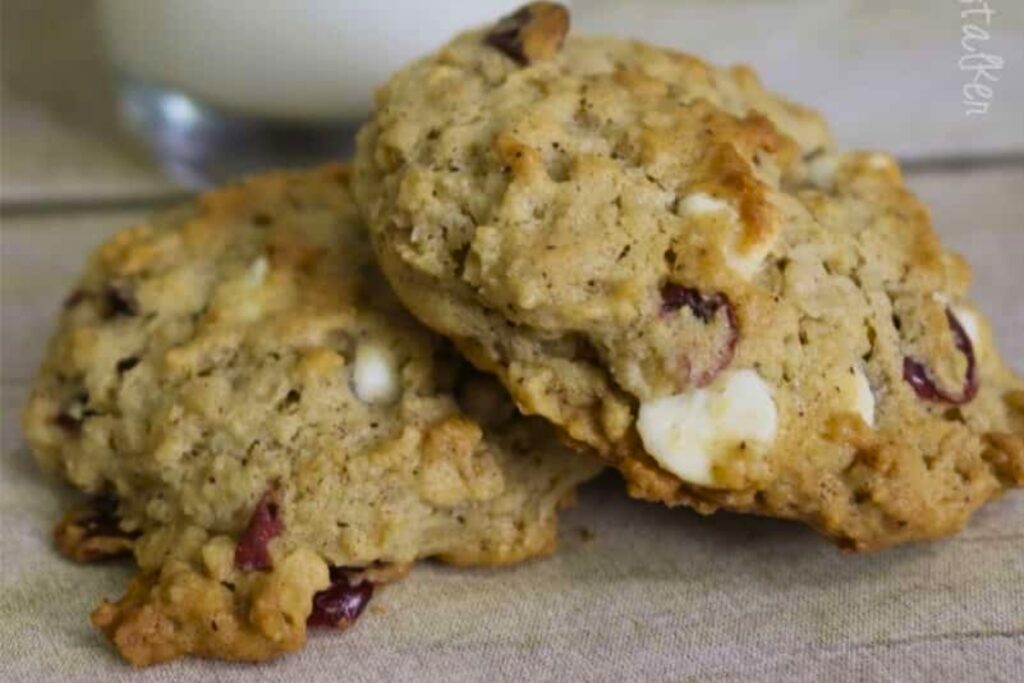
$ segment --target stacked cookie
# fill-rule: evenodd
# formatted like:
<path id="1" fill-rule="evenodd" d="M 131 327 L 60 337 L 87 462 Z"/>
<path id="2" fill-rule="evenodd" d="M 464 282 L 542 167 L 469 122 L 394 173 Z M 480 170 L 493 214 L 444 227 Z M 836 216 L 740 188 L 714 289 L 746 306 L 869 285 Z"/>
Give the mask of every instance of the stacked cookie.
<path id="1" fill-rule="evenodd" d="M 82 489 L 118 502 L 72 512 L 57 528 L 58 543 L 70 557 L 90 560 L 133 549 L 140 571 L 123 599 L 97 608 L 92 620 L 133 664 L 143 665 L 187 654 L 246 660 L 265 659 L 299 648 L 305 640 L 306 623 L 344 627 L 360 613 L 376 583 L 400 576 L 414 560 L 430 556 L 456 564 L 510 564 L 554 549 L 557 507 L 600 466 L 561 447 L 551 426 L 537 418 L 523 420 L 495 381 L 477 372 L 400 308 L 372 262 L 369 243 L 349 191 L 349 170 L 341 165 L 303 172 L 270 174 L 201 196 L 197 202 L 121 233 L 97 251 L 71 296 L 25 414 L 26 433 L 40 461 Z"/>
<path id="2" fill-rule="evenodd" d="M 255 177 L 121 234 L 95 253 L 68 305 L 26 412 L 26 434 L 40 461 L 107 503 L 70 514 L 57 529 L 65 553 L 83 560 L 133 550 L 141 570 L 123 599 L 97 608 L 92 619 L 133 663 L 146 664 L 186 654 L 259 660 L 301 647 L 308 624 L 346 626 L 359 614 L 376 584 L 399 576 L 417 559 L 432 557 L 459 564 L 513 563 L 548 551 L 554 546 L 556 509 L 605 462 L 623 474 L 629 495 L 709 513 L 719 508 L 805 521 L 850 550 L 868 549 L 955 532 L 981 504 L 1024 481 L 1024 384 L 997 355 L 986 320 L 967 302 L 968 266 L 940 245 L 924 207 L 903 187 L 897 165 L 885 154 L 839 153 L 817 114 L 766 92 L 747 68 L 716 69 L 690 56 L 638 43 L 568 35 L 569 15 L 559 4 L 534 3 L 488 27 L 469 32 L 397 74 L 378 93 L 376 114 L 360 135 L 356 164 Z"/>

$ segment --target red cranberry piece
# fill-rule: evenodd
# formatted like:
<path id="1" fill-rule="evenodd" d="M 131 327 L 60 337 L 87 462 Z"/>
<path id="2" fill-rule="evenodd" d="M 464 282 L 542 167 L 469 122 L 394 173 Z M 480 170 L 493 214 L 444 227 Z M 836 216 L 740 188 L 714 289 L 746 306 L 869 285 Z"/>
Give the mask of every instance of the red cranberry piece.
<path id="1" fill-rule="evenodd" d="M 696 378 L 698 386 L 705 386 L 711 382 L 717 375 L 730 365 L 734 357 L 739 338 L 738 330 L 733 317 L 730 313 L 729 319 L 730 325 L 730 335 L 719 356 L 718 361 L 714 366 L 703 373 Z"/>
<path id="2" fill-rule="evenodd" d="M 240 570 L 268 570 L 273 566 L 268 547 L 269 541 L 283 532 L 284 525 L 280 517 L 279 507 L 272 493 L 268 491 L 259 501 L 251 517 L 247 527 L 240 538 L 236 547 L 234 560 L 236 568 Z"/>
<path id="3" fill-rule="evenodd" d="M 706 324 L 710 323 L 718 316 L 720 311 L 724 312 L 725 323 L 728 331 L 726 339 L 716 361 L 693 378 L 697 386 L 706 386 L 733 361 L 739 338 L 739 327 L 734 308 L 730 300 L 724 293 L 718 292 L 708 295 L 696 289 L 673 283 L 666 283 L 661 290 L 662 303 L 661 310 L 663 315 L 672 314 L 684 307 L 688 308 L 698 320 Z"/>
<path id="4" fill-rule="evenodd" d="M 731 305 L 727 297 L 719 292 L 707 296 L 694 288 L 687 287 L 674 283 L 667 283 L 661 288 L 662 304 L 662 312 L 666 314 L 673 313 L 685 306 L 690 309 L 697 318 L 705 323 L 710 322 L 721 308 L 726 307 L 728 316 L 732 317 Z"/>
<path id="5" fill-rule="evenodd" d="M 976 358 L 972 342 L 960 323 L 948 308 L 946 314 L 948 323 L 951 330 L 956 348 L 966 356 L 967 366 L 964 383 L 959 392 L 954 393 L 940 387 L 925 364 L 908 356 L 904 358 L 903 376 L 919 397 L 925 400 L 960 405 L 970 402 L 977 394 L 979 387 Z"/>
<path id="6" fill-rule="evenodd" d="M 71 434 L 78 434 L 81 430 L 82 424 L 82 420 L 73 416 L 65 411 L 57 414 L 54 420 L 58 427 Z"/>
<path id="7" fill-rule="evenodd" d="M 107 317 L 129 317 L 137 315 L 139 311 L 138 303 L 135 297 L 131 284 L 124 280 L 114 280 L 107 285 L 104 290 L 104 303 Z"/>
<path id="8" fill-rule="evenodd" d="M 374 584 L 369 581 L 363 581 L 355 585 L 351 584 L 343 568 L 330 567 L 331 586 L 315 594 L 313 598 L 313 609 L 307 621 L 310 626 L 329 627 L 343 629 L 355 622 L 371 599 L 374 591 Z"/>
<path id="9" fill-rule="evenodd" d="M 88 513 L 80 519 L 80 523 L 91 535 L 111 535 L 122 534 L 117 513 L 117 498 L 108 492 L 97 496 L 91 500 L 92 504 L 88 509 Z"/>
<path id="10" fill-rule="evenodd" d="M 124 374 L 134 368 L 140 362 L 140 358 L 133 356 L 119 359 L 116 364 L 116 371 L 118 375 Z"/>

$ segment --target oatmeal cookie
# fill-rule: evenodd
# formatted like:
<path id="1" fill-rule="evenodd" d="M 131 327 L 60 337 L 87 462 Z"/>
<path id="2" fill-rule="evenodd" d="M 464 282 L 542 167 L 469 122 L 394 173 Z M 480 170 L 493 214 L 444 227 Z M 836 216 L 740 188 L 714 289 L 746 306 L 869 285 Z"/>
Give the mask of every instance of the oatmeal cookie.
<path id="1" fill-rule="evenodd" d="M 823 122 L 811 111 L 764 91 L 749 68 L 713 68 L 695 57 L 630 41 L 570 35 L 568 14 L 550 3 L 534 3 L 492 26 L 462 34 L 436 53 L 405 67 L 379 90 L 375 115 L 361 133 L 354 186 L 385 274 L 404 303 L 420 320 L 448 337 L 479 367 L 498 376 L 526 413 L 542 416 L 560 427 L 569 442 L 594 451 L 625 474 L 631 495 L 710 513 L 719 508 L 805 521 L 849 549 L 867 549 L 952 533 L 984 502 L 1024 482 L 1024 384 L 998 356 L 989 325 L 967 298 L 970 270 L 961 258 L 943 249 L 925 208 L 903 185 L 898 165 L 888 155 L 837 151 Z"/>
<path id="2" fill-rule="evenodd" d="M 478 373 L 402 310 L 372 263 L 370 248 L 350 195 L 348 168 L 332 165 L 314 171 L 270 174 L 205 194 L 198 201 L 116 235 L 91 257 L 83 277 L 69 298 L 24 415 L 24 432 L 39 461 L 86 492 L 115 497 L 118 502 L 68 516 L 57 531 L 58 545 L 71 557 L 87 560 L 133 549 L 141 573 L 122 600 L 98 608 L 93 620 L 134 664 L 146 664 L 186 654 L 238 659 L 264 659 L 302 646 L 307 622 L 349 624 L 344 607 L 366 590 L 348 582 L 355 569 L 403 565 L 431 556 L 453 564 L 508 564 L 549 552 L 555 547 L 557 509 L 599 466 L 563 447 L 545 421 L 519 417 L 498 382 Z"/>

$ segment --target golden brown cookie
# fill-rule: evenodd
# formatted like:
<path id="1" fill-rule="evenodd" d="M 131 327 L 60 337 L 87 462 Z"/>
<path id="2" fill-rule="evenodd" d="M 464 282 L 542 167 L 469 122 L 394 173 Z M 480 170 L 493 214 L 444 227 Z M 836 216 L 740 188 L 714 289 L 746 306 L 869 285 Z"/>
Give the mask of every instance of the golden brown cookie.
<path id="1" fill-rule="evenodd" d="M 684 54 L 629 41 L 569 35 L 539 2 L 489 27 L 472 31 L 396 74 L 378 93 L 376 113 L 361 135 L 354 186 L 384 272 L 407 307 L 426 324 L 450 338 L 478 367 L 498 375 L 524 412 L 548 418 L 582 449 L 592 449 L 623 472 L 634 496 L 709 512 L 719 508 L 801 520 L 854 550 L 953 533 L 984 502 L 1024 482 L 1024 422 L 1019 397 L 1024 386 L 997 354 L 988 324 L 967 299 L 967 264 L 941 247 L 924 206 L 904 187 L 896 163 L 884 154 L 838 153 L 818 116 L 763 90 L 749 68 L 719 69 Z"/>
<path id="2" fill-rule="evenodd" d="M 116 235 L 94 254 L 66 306 L 23 418 L 26 436 L 40 462 L 86 492 L 116 496 L 117 504 L 70 515 L 56 535 L 65 554 L 86 561 L 133 548 L 141 572 L 123 599 L 98 608 L 93 620 L 131 662 L 142 665 L 187 654 L 234 659 L 265 659 L 301 647 L 307 623 L 345 625 L 368 598 L 362 577 L 353 584 L 353 572 L 365 567 L 402 566 L 429 556 L 457 564 L 507 564 L 552 551 L 555 543 L 557 508 L 598 466 L 559 446 L 552 429 L 540 419 L 521 419 L 497 382 L 477 373 L 400 309 L 377 270 L 350 194 L 348 169 L 330 165 L 310 172 L 274 173 L 202 195 L 197 201 Z"/>

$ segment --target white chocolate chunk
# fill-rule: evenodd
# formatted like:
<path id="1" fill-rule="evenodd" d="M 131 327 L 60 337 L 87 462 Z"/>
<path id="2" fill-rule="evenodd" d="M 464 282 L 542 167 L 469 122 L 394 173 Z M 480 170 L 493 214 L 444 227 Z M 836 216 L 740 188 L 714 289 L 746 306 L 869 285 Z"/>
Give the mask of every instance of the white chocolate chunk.
<path id="1" fill-rule="evenodd" d="M 262 256 L 251 263 L 246 275 L 246 283 L 253 288 L 263 284 L 267 274 L 268 268 L 268 263 L 266 258 Z"/>
<path id="2" fill-rule="evenodd" d="M 839 157 L 834 155 L 820 155 L 811 160 L 808 164 L 808 180 L 816 187 L 823 190 L 828 190 L 832 188 L 835 182 L 835 178 L 839 165 Z"/>
<path id="3" fill-rule="evenodd" d="M 215 297 L 217 308 L 222 319 L 243 322 L 255 322 L 265 315 L 265 294 L 260 291 L 266 279 L 268 271 L 268 260 L 262 256 L 251 262 L 247 268 L 220 286 Z"/>
<path id="4" fill-rule="evenodd" d="M 697 192 L 684 198 L 680 205 L 681 216 L 702 216 L 721 214 L 728 220 L 733 229 L 733 244 L 727 247 L 723 253 L 727 266 L 746 280 L 752 279 L 760 269 L 775 240 L 775 236 L 740 251 L 735 243 L 742 232 L 742 226 L 738 211 L 729 203 L 702 192 Z"/>
<path id="5" fill-rule="evenodd" d="M 363 341 L 356 348 L 352 378 L 353 391 L 360 400 L 366 403 L 390 403 L 397 399 L 400 392 L 399 379 L 394 357 L 390 350 L 381 344 Z"/>
<path id="6" fill-rule="evenodd" d="M 84 411 L 84 404 L 77 400 L 72 402 L 65 411 L 67 415 L 76 421 L 80 421 L 83 419 Z"/>
<path id="7" fill-rule="evenodd" d="M 892 157 L 883 153 L 873 153 L 867 156 L 866 164 L 869 168 L 879 170 L 885 170 L 893 168 L 896 164 Z"/>
<path id="8" fill-rule="evenodd" d="M 775 439 L 778 419 L 776 407 L 768 384 L 753 370 L 745 369 L 725 373 L 707 387 L 642 403 L 639 412 L 637 428 L 646 451 L 663 467 L 685 481 L 704 486 L 716 486 L 714 469 L 738 449 L 758 453 L 768 448 Z"/>
<path id="9" fill-rule="evenodd" d="M 954 316 L 959 322 L 963 330 L 970 340 L 976 357 L 980 360 L 984 352 L 984 347 L 982 343 L 981 328 L 981 322 L 977 313 L 973 310 L 965 306 L 955 306 L 951 309 Z"/>
<path id="10" fill-rule="evenodd" d="M 869 427 L 875 427 L 875 398 L 867 378 L 861 367 L 856 366 L 842 372 L 837 387 L 839 391 L 841 404 L 846 407 L 846 411 L 860 416 Z"/>
<path id="11" fill-rule="evenodd" d="M 774 240 L 762 242 L 752 247 L 748 247 L 743 253 L 728 248 L 724 254 L 728 267 L 746 280 L 750 280 L 757 274 L 770 251 Z"/>
<path id="12" fill-rule="evenodd" d="M 697 192 L 684 198 L 680 206 L 682 215 L 687 216 L 695 216 L 711 214 L 719 212 L 729 212 L 733 216 L 738 218 L 736 211 L 732 206 L 723 200 L 717 199 L 708 194 L 701 192 Z"/>

